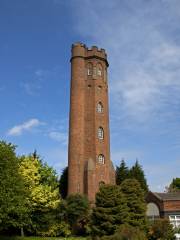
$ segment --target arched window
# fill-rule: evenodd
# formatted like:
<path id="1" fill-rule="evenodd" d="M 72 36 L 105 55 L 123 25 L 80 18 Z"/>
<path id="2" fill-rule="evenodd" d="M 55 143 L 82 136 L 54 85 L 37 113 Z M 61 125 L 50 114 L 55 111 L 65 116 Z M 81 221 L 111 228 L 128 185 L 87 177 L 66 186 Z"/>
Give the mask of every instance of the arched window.
<path id="1" fill-rule="evenodd" d="M 102 66 L 99 62 L 97 65 L 97 76 L 100 76 L 101 78 L 102 74 Z"/>
<path id="2" fill-rule="evenodd" d="M 87 74 L 88 76 L 92 75 L 93 69 L 93 65 L 90 63 L 88 63 L 87 66 Z"/>
<path id="3" fill-rule="evenodd" d="M 100 139 L 104 139 L 104 131 L 102 127 L 99 127 L 98 130 L 98 138 Z"/>
<path id="4" fill-rule="evenodd" d="M 101 102 L 100 101 L 97 105 L 97 111 L 98 113 L 102 113 L 103 111 L 103 106 Z"/>
<path id="5" fill-rule="evenodd" d="M 105 158 L 103 154 L 99 154 L 98 157 L 98 163 L 100 164 L 104 164 L 105 162 Z"/>

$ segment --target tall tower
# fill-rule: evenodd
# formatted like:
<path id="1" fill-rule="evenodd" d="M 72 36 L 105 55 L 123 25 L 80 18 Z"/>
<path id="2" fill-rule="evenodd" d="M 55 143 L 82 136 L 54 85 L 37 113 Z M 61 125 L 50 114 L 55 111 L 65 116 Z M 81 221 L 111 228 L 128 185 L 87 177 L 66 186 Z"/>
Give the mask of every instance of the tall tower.
<path id="1" fill-rule="evenodd" d="M 99 185 L 103 183 L 115 183 L 114 170 L 110 157 L 110 147 L 109 124 L 108 92 L 107 70 L 108 66 L 107 56 L 104 49 L 99 49 L 94 45 L 90 50 L 83 43 L 76 43 L 72 45 L 71 68 L 71 81 L 70 104 L 69 140 L 68 159 L 68 194 L 78 193 L 87 195 L 90 201 L 94 202 L 96 193 L 99 189 Z"/>

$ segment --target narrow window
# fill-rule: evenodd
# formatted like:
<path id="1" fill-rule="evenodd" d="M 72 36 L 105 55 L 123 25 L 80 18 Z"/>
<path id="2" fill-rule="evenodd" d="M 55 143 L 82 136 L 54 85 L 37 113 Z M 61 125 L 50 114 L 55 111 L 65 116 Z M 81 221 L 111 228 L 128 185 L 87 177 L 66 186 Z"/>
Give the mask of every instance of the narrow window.
<path id="1" fill-rule="evenodd" d="M 104 139 L 104 131 L 102 127 L 99 127 L 98 130 L 98 138 L 100 139 Z"/>
<path id="2" fill-rule="evenodd" d="M 100 101 L 97 105 L 97 111 L 98 113 L 102 113 L 103 111 L 103 106 L 101 102 Z"/>
<path id="3" fill-rule="evenodd" d="M 93 67 L 94 66 L 90 63 L 88 63 L 87 66 L 87 74 L 88 76 L 92 75 Z"/>
<path id="4" fill-rule="evenodd" d="M 94 67 L 93 70 L 93 76 L 96 77 L 96 67 Z"/>
<path id="5" fill-rule="evenodd" d="M 99 62 L 97 65 L 97 75 L 101 77 L 102 75 L 102 66 Z"/>
<path id="6" fill-rule="evenodd" d="M 105 162 L 105 158 L 103 154 L 99 154 L 98 159 L 98 163 L 100 164 L 104 164 Z"/>
<path id="7" fill-rule="evenodd" d="M 101 69 L 98 69 L 97 71 L 97 75 L 100 76 L 102 76 L 102 72 Z"/>

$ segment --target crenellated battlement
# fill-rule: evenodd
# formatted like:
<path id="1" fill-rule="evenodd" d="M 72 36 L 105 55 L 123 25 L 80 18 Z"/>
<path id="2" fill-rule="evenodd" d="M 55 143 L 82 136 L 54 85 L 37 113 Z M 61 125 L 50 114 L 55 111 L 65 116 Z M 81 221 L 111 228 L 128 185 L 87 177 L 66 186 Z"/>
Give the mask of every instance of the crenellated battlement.
<path id="1" fill-rule="evenodd" d="M 98 58 L 102 60 L 106 60 L 105 61 L 108 66 L 107 58 L 107 55 L 105 51 L 105 49 L 101 48 L 100 49 L 96 46 L 91 46 L 93 47 L 89 48 L 84 44 L 79 42 L 72 44 L 72 57 L 71 59 L 75 57 L 91 58 L 95 57 L 93 58 Z"/>

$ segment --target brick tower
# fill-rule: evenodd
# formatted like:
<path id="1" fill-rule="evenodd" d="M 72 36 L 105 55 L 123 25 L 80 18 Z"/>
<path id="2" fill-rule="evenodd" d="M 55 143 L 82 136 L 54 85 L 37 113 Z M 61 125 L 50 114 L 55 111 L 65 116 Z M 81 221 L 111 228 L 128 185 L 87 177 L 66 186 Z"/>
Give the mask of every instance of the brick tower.
<path id="1" fill-rule="evenodd" d="M 101 183 L 110 183 L 114 184 L 115 180 L 114 173 L 114 169 L 110 157 L 109 119 L 108 98 L 108 92 L 107 69 L 108 65 L 107 56 L 104 49 L 99 49 L 94 46 L 89 50 L 83 43 L 76 43 L 72 45 L 71 68 L 71 81 L 70 104 L 69 140 L 68 165 L 68 194 L 77 193 L 85 194 L 92 203 L 95 199 L 95 194 L 98 190 Z"/>

